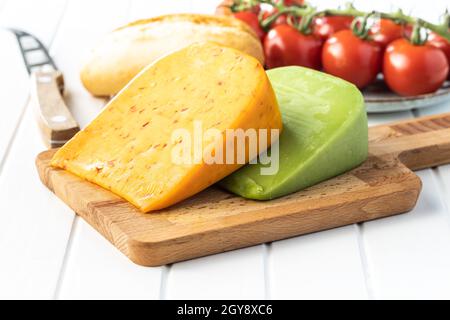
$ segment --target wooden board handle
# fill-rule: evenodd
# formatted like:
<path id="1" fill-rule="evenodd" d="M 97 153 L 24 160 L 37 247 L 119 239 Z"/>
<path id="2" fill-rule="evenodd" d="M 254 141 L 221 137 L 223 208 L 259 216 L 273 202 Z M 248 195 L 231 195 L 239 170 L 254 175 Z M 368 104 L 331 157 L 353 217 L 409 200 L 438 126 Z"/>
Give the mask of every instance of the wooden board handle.
<path id="1" fill-rule="evenodd" d="M 408 167 L 412 170 L 416 170 L 428 168 L 450 163 L 450 113 L 443 114 L 413 119 L 394 123 L 387 125 L 376 126 L 369 129 L 370 143 L 369 153 L 380 157 L 385 156 L 392 156 L 397 157 Z"/>
<path id="2" fill-rule="evenodd" d="M 45 143 L 52 148 L 61 146 L 75 135 L 79 131 L 79 127 L 77 123 L 66 106 L 62 97 L 62 93 L 64 85 L 63 76 L 59 71 L 40 71 L 32 73 L 32 86 L 31 97 L 37 106 L 38 121 Z"/>

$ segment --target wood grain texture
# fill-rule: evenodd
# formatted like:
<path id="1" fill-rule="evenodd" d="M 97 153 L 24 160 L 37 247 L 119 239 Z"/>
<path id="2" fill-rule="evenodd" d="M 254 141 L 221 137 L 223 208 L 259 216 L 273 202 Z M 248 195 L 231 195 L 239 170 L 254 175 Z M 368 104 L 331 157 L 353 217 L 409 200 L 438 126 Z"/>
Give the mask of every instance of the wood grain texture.
<path id="1" fill-rule="evenodd" d="M 350 172 L 300 192 L 269 202 L 260 202 L 243 199 L 213 187 L 177 205 L 153 214 L 143 214 L 130 204 L 106 190 L 85 181 L 69 173 L 48 166 L 54 150 L 41 153 L 37 159 L 37 167 L 43 183 L 121 251 L 137 264 L 148 266 L 157 266 L 304 234 L 407 212 L 414 207 L 421 189 L 421 180 L 401 162 L 404 161 L 414 169 L 450 162 L 450 114 L 430 117 L 401 122 L 386 126 L 378 126 L 370 129 L 370 157 L 363 165 Z"/>

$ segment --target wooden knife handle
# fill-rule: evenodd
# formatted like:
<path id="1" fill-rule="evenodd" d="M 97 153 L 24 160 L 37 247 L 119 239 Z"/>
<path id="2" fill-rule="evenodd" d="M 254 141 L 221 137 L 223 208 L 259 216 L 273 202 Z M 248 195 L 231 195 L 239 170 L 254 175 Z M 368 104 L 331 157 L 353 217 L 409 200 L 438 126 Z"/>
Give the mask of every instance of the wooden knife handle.
<path id="1" fill-rule="evenodd" d="M 450 163 L 450 113 L 443 114 L 413 119 L 394 123 L 387 125 L 376 126 L 369 129 L 369 152 L 374 155 L 379 156 L 392 156 L 396 157 L 408 167 L 412 170 L 416 170 L 428 168 Z"/>
<path id="2" fill-rule="evenodd" d="M 61 146 L 70 139 L 80 130 L 78 124 L 72 116 L 63 99 L 62 95 L 64 86 L 64 82 L 62 74 L 58 71 L 39 71 L 32 74 L 32 85 L 31 98 L 37 106 L 38 121 L 44 141 L 49 147 L 53 148 Z"/>

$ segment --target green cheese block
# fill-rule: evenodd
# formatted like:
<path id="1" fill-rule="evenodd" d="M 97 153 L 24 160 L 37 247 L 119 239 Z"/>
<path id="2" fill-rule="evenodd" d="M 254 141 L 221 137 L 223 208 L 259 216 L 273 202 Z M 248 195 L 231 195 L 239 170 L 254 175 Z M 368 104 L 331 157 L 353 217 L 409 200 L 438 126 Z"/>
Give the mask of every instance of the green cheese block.
<path id="1" fill-rule="evenodd" d="M 286 67 L 271 70 L 267 72 L 277 96 L 283 118 L 284 128 L 279 141 L 279 171 L 273 175 L 261 175 L 262 164 L 249 164 L 221 181 L 220 185 L 226 189 L 245 198 L 260 200 L 268 200 L 280 197 L 303 189 L 353 169 L 365 161 L 368 155 L 368 123 L 362 94 L 355 86 L 343 80 L 314 70 L 298 67 Z"/>

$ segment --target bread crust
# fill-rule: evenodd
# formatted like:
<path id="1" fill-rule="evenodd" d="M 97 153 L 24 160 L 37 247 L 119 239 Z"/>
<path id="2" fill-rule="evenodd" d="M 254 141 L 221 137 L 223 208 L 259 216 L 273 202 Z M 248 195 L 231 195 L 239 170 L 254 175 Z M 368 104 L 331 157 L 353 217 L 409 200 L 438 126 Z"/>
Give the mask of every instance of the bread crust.
<path id="1" fill-rule="evenodd" d="M 172 14 L 133 22 L 115 30 L 104 38 L 92 52 L 81 72 L 81 79 L 86 89 L 96 96 L 111 96 L 118 92 L 146 66 L 169 53 L 196 42 L 212 42 L 240 50 L 254 57 L 264 64 L 264 57 L 261 43 L 253 30 L 244 23 L 231 17 L 194 14 Z"/>

